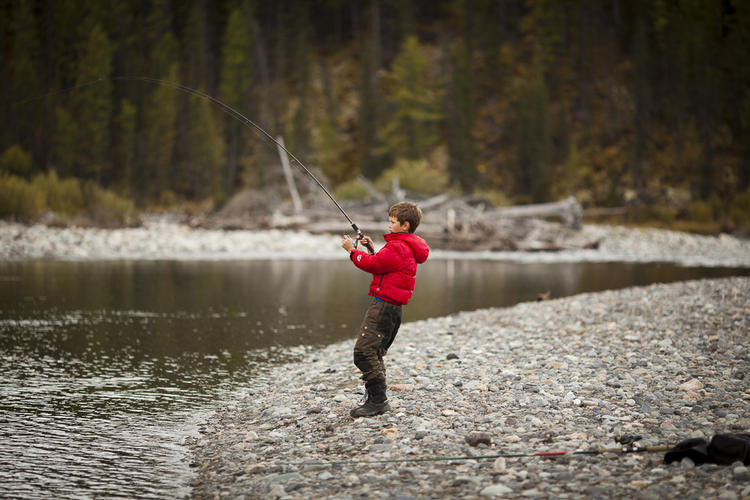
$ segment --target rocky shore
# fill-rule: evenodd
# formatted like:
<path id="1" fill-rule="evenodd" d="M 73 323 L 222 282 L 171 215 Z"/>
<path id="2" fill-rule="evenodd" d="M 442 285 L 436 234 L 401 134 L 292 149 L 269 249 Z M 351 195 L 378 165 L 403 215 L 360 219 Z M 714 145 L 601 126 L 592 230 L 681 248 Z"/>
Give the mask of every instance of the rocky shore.
<path id="1" fill-rule="evenodd" d="M 144 260 L 299 259 L 341 259 L 340 235 L 316 234 L 301 231 L 269 230 L 263 231 L 194 229 L 166 218 L 148 219 L 142 227 L 120 229 L 72 228 L 57 228 L 40 225 L 29 226 L 0 221 L 0 261 L 36 259 L 69 260 L 102 260 L 121 259 Z M 586 224 L 575 236 L 577 240 L 598 242 L 595 249 L 575 248 L 544 252 L 514 251 L 484 251 L 464 252 L 433 249 L 431 258 L 487 259 L 526 262 L 670 262 L 690 266 L 750 267 L 750 240 L 737 238 L 729 235 L 707 236 L 655 229 L 642 229 Z M 375 236 L 376 245 L 383 244 L 379 234 Z"/>
<path id="2" fill-rule="evenodd" d="M 338 343 L 319 350 L 299 348 L 297 362 L 275 367 L 252 384 L 245 398 L 211 416 L 199 435 L 187 440 L 195 473 L 193 498 L 398 498 L 476 498 L 499 497 L 560 498 L 750 498 L 750 472 L 743 464 L 697 466 L 688 459 L 666 466 L 662 453 L 632 453 L 570 454 L 554 457 L 500 457 L 496 455 L 610 448 L 616 434 L 638 434 L 643 445 L 671 445 L 690 437 L 706 437 L 725 432 L 750 432 L 750 278 L 732 278 L 650 286 L 457 314 L 403 325 L 387 359 L 391 413 L 368 419 L 351 419 L 348 412 L 362 398 L 362 388 L 351 360 L 352 342 Z"/>

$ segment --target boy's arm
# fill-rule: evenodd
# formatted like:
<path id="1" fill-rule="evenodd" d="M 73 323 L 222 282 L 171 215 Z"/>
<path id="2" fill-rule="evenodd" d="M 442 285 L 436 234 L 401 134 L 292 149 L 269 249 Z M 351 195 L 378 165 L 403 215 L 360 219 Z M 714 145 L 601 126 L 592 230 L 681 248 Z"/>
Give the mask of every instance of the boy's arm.
<path id="1" fill-rule="evenodd" d="M 395 271 L 399 269 L 400 260 L 397 253 L 394 249 L 392 244 L 387 243 L 382 249 L 373 255 L 363 251 L 354 249 L 350 250 L 350 258 L 355 266 L 367 272 L 378 274 L 382 274 Z"/>

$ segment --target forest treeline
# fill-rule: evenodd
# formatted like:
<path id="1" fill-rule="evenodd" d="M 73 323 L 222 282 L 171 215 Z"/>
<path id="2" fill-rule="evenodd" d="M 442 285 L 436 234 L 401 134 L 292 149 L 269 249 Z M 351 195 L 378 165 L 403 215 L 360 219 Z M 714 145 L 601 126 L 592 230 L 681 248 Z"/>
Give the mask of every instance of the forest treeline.
<path id="1" fill-rule="evenodd" d="M 262 189 L 283 182 L 275 146 L 208 101 L 164 85 L 118 77 L 140 76 L 177 82 L 220 99 L 276 136 L 283 136 L 287 149 L 322 174 L 341 197 L 354 196 L 363 188 L 354 180 L 362 175 L 384 189 L 398 176 L 401 187 L 426 194 L 446 192 L 483 195 L 497 203 L 543 202 L 573 195 L 587 207 L 627 207 L 630 219 L 668 223 L 685 219 L 725 230 L 747 230 L 750 226 L 750 2 L 735 0 L 148 0 L 4 0 L 0 2 L 0 93 L 2 100 L 0 214 L 56 208 L 63 211 L 108 199 L 123 211 L 131 200 L 142 208 L 190 202 L 218 207 L 240 189 Z"/>

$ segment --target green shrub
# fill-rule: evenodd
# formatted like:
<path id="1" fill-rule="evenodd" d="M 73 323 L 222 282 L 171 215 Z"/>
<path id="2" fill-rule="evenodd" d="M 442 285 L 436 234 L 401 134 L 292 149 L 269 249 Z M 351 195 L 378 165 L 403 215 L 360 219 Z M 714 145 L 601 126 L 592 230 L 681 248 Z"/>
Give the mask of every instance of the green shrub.
<path id="1" fill-rule="evenodd" d="M 355 179 L 355 180 L 348 181 L 338 185 L 334 191 L 334 197 L 338 199 L 347 200 L 360 200 L 368 198 L 368 193 L 364 186 L 360 182 Z"/>
<path id="2" fill-rule="evenodd" d="M 663 205 L 654 204 L 650 205 L 629 206 L 627 210 L 627 218 L 630 223 L 654 225 L 658 227 L 669 227 L 676 221 L 677 212 L 675 208 Z"/>
<path id="3" fill-rule="evenodd" d="M 46 174 L 40 174 L 34 177 L 32 184 L 36 191 L 40 192 L 44 197 L 47 209 L 60 214 L 69 215 L 74 215 L 83 210 L 84 206 L 83 196 L 79 181 L 74 178 L 59 179 L 55 171 L 53 170 Z"/>
<path id="4" fill-rule="evenodd" d="M 132 201 L 121 197 L 111 191 L 104 189 L 92 182 L 87 182 L 82 189 L 85 208 L 87 214 L 95 224 L 102 226 L 120 226 L 127 223 L 134 213 L 134 205 Z"/>
<path id="5" fill-rule="evenodd" d="M 714 218 L 714 210 L 711 204 L 705 201 L 696 201 L 690 205 L 689 212 L 689 216 L 691 220 L 698 222 L 711 222 Z"/>
<path id="6" fill-rule="evenodd" d="M 444 192 L 449 183 L 449 176 L 440 168 L 429 165 L 426 160 L 411 161 L 400 158 L 394 166 L 384 171 L 374 183 L 376 188 L 382 192 L 390 192 L 395 178 L 398 178 L 400 187 L 406 190 L 427 195 L 435 195 Z"/>
<path id="7" fill-rule="evenodd" d="M 750 187 L 743 192 L 734 197 L 734 199 L 730 202 L 728 212 L 729 218 L 733 226 L 742 233 L 746 234 L 750 233 Z"/>
<path id="8" fill-rule="evenodd" d="M 480 190 L 474 193 L 485 198 L 495 207 L 500 207 L 513 205 L 511 201 L 503 191 L 497 190 Z"/>
<path id="9" fill-rule="evenodd" d="M 26 152 L 19 145 L 13 145 L 4 151 L 0 157 L 0 173 L 3 173 L 22 176 L 26 175 L 31 169 L 31 154 Z"/>
<path id="10" fill-rule="evenodd" d="M 44 208 L 44 199 L 43 194 L 35 190 L 31 184 L 20 178 L 12 175 L 3 175 L 0 179 L 0 217 L 12 217 L 27 221 L 31 221 L 40 215 Z"/>

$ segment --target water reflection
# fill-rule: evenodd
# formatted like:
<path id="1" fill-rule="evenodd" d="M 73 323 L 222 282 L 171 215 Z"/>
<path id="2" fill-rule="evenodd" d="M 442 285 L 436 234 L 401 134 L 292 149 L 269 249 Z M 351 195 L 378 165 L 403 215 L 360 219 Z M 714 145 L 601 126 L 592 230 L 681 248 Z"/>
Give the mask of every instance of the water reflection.
<path id="1" fill-rule="evenodd" d="M 354 269 L 349 262 L 39 262 L 0 263 L 0 495 L 34 498 L 125 497 L 175 498 L 188 492 L 189 472 L 180 443 L 215 407 L 238 396 L 249 379 L 258 376 L 268 364 L 295 356 L 286 346 L 324 344 L 350 338 L 367 304 L 368 275 Z M 684 268 L 651 264 L 514 264 L 498 262 L 434 260 L 421 267 L 415 296 L 405 311 L 405 321 L 530 300 L 547 291 L 553 298 L 580 292 L 702 277 L 750 274 L 750 270 Z"/>

